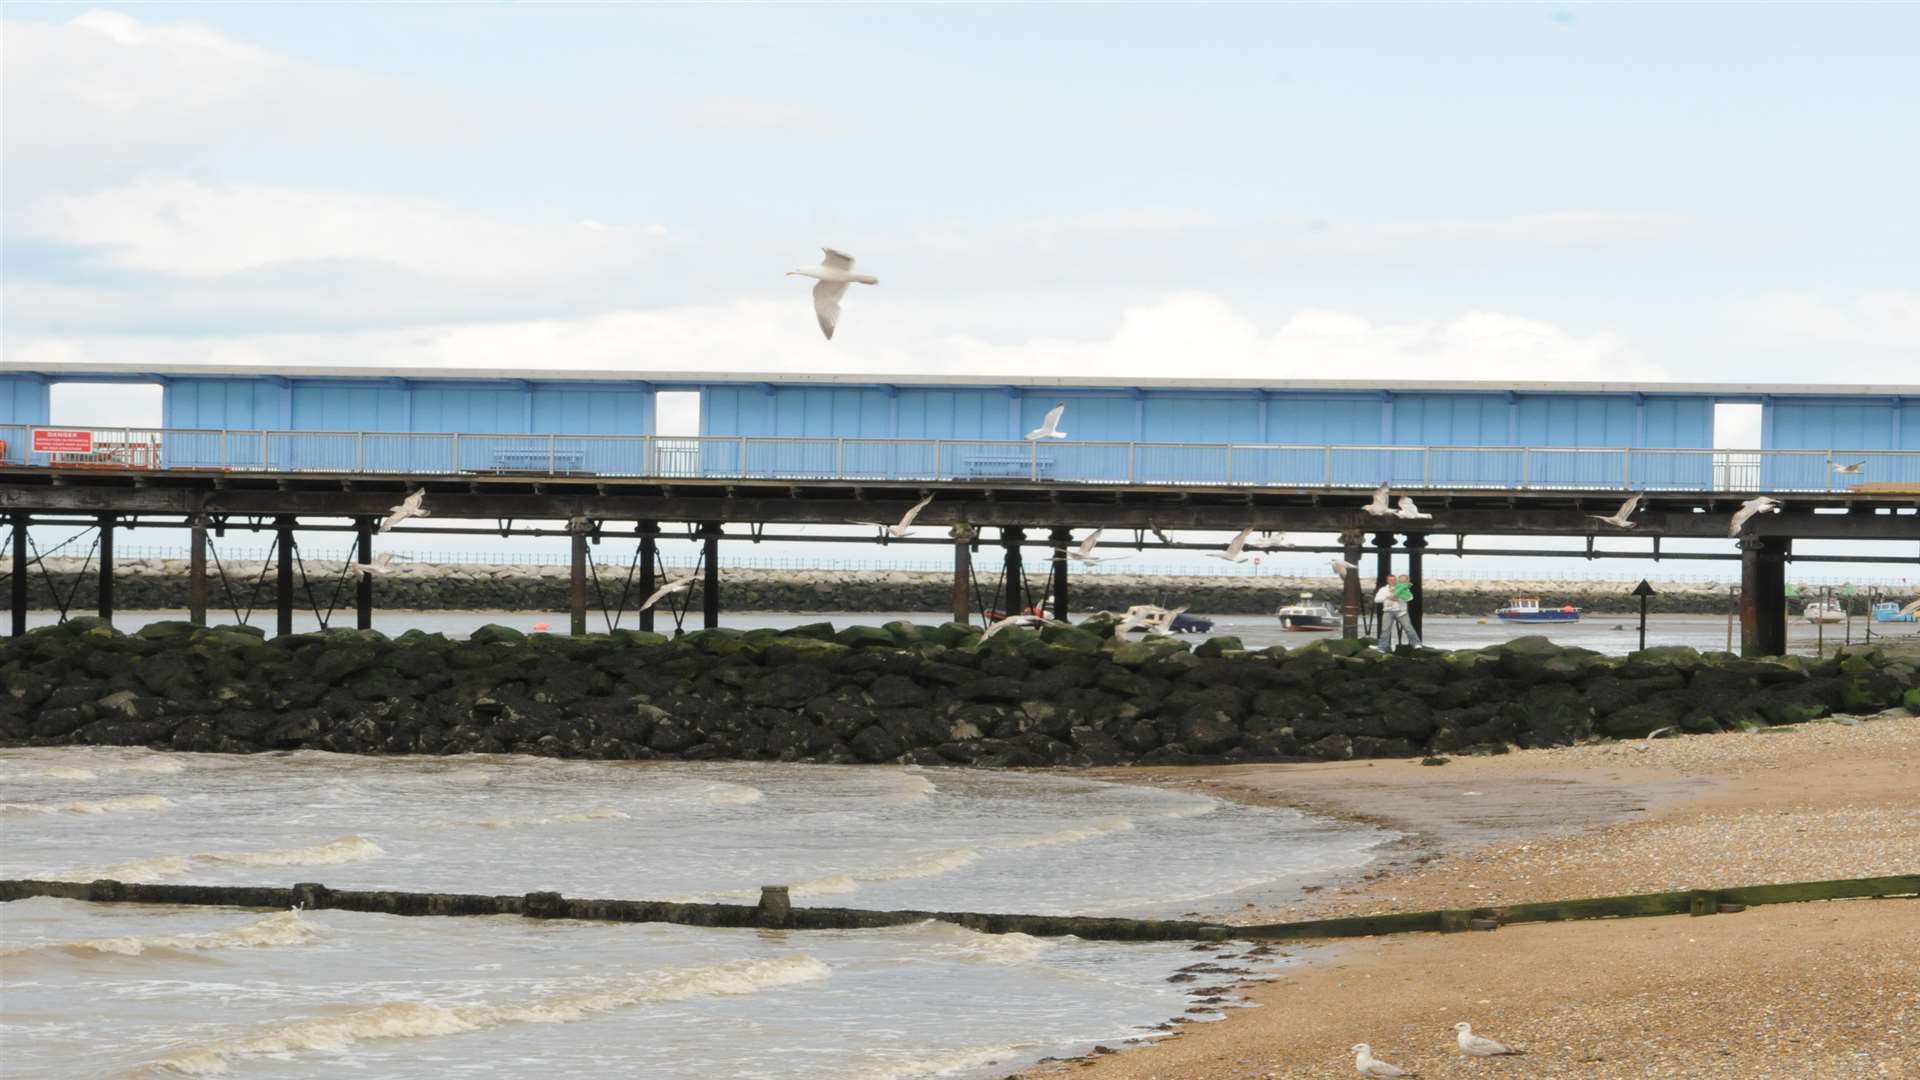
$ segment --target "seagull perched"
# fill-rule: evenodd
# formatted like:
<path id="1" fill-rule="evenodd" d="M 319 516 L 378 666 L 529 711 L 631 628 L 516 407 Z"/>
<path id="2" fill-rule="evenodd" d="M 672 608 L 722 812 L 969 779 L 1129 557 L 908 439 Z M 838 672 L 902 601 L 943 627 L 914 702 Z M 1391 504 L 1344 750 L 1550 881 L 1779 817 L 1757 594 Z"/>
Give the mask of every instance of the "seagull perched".
<path id="1" fill-rule="evenodd" d="M 1025 434 L 1025 440 L 1034 441 L 1050 438 L 1067 438 L 1066 433 L 1059 431 L 1058 426 L 1064 414 L 1065 404 L 1060 402 L 1046 413 L 1039 428 Z"/>
<path id="2" fill-rule="evenodd" d="M 1643 752 L 1650 750 L 1650 741 L 1666 733 L 1677 730 L 1673 725 L 1659 728 L 1649 733 L 1641 743 L 1632 744 L 1634 749 Z"/>
<path id="3" fill-rule="evenodd" d="M 1214 558 L 1233 563 L 1243 562 L 1248 557 L 1243 554 L 1243 550 L 1250 535 L 1253 531 L 1253 527 L 1249 526 L 1238 533 L 1228 544 L 1223 553 L 1217 552 L 1205 552 L 1206 557 Z"/>
<path id="4" fill-rule="evenodd" d="M 1637 524 L 1630 519 L 1637 510 L 1641 497 L 1636 495 L 1626 500 L 1613 516 L 1587 515 L 1591 518 L 1624 529 L 1636 528 Z"/>
<path id="5" fill-rule="evenodd" d="M 1114 561 L 1131 557 L 1127 555 L 1105 556 L 1094 556 L 1093 552 L 1104 530 L 1095 530 L 1076 548 L 1068 552 L 1068 558 L 1074 561 L 1096 564 L 1107 561 Z"/>
<path id="6" fill-rule="evenodd" d="M 382 553 L 374 558 L 371 563 L 363 564 L 355 564 L 354 569 L 364 575 L 376 575 L 386 573 L 393 568 L 394 555 L 390 553 Z"/>
<path id="7" fill-rule="evenodd" d="M 1379 1078 L 1413 1077 L 1419 1074 L 1404 1070 L 1387 1062 L 1373 1058 L 1369 1044 L 1354 1044 L 1351 1050 L 1356 1054 L 1355 1067 L 1357 1072 L 1363 1076 Z"/>
<path id="8" fill-rule="evenodd" d="M 1471 1057 L 1518 1056 L 1525 1052 L 1509 1048 L 1496 1041 L 1473 1034 L 1469 1022 L 1455 1023 L 1454 1028 L 1457 1033 L 1457 1043 L 1462 1053 Z"/>
<path id="9" fill-rule="evenodd" d="M 1403 495 L 1398 499 L 1398 508 L 1393 515 L 1403 519 L 1414 520 L 1431 520 L 1433 515 L 1419 511 L 1413 499 Z"/>
<path id="10" fill-rule="evenodd" d="M 1831 463 L 1834 473 L 1851 475 L 1861 473 L 1866 462 L 1864 459 L 1850 464 Z"/>
<path id="11" fill-rule="evenodd" d="M 643 612 L 651 609 L 662 600 L 677 592 L 682 592 L 690 589 L 697 579 L 691 576 L 667 584 L 657 589 L 640 605 L 636 608 L 636 612 Z"/>
<path id="12" fill-rule="evenodd" d="M 831 340 L 839 318 L 840 310 L 839 303 L 851 282 L 875 286 L 879 283 L 877 277 L 853 273 L 854 259 L 849 255 L 831 248 L 823 248 L 823 258 L 820 265 L 787 271 L 788 276 L 805 276 L 818 279 L 813 291 L 813 301 L 819 325 L 827 339 Z"/>
<path id="13" fill-rule="evenodd" d="M 1371 500 L 1364 508 L 1367 513 L 1376 516 L 1393 516 L 1394 512 L 1390 505 L 1389 487 L 1388 483 L 1382 483 L 1374 492 Z"/>
<path id="14" fill-rule="evenodd" d="M 383 532 L 391 529 L 409 518 L 431 516 L 429 510 L 425 508 L 424 501 L 426 493 L 424 489 L 420 489 L 405 497 L 400 504 L 390 507 L 389 515 L 380 523 L 376 531 Z"/>
<path id="15" fill-rule="evenodd" d="M 1782 504 L 1770 497 L 1762 496 L 1743 503 L 1730 519 L 1729 537 L 1737 537 L 1748 520 L 1757 514 L 1779 512 Z"/>
<path id="16" fill-rule="evenodd" d="M 1359 569 L 1357 565 L 1338 558 L 1333 558 L 1328 562 L 1335 576 L 1344 580 L 1349 573 L 1355 572 Z"/>
<path id="17" fill-rule="evenodd" d="M 896 524 L 888 525 L 879 522 L 861 521 L 853 523 L 884 529 L 891 537 L 900 538 L 910 536 L 912 523 L 922 510 L 933 501 L 934 495 L 930 493 L 910 508 Z"/>

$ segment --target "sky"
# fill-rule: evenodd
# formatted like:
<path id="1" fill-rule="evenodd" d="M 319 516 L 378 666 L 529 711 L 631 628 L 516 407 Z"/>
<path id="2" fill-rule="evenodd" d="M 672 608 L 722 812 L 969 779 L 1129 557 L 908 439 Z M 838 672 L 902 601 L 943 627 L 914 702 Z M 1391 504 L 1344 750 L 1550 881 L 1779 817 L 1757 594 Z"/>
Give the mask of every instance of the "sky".
<path id="1" fill-rule="evenodd" d="M 480 367 L 1303 378 L 1915 382 L 1920 368 L 1920 138 L 1919 5 L 898 5 L 141 4 L 117 7 L 8 3 L 0 43 L 0 366 L 61 360 Z M 852 252 L 883 284 L 853 290 L 833 342 L 816 332 L 803 280 L 781 276 L 825 244 Z M 92 410 L 150 409 L 144 400 L 95 395 Z"/>

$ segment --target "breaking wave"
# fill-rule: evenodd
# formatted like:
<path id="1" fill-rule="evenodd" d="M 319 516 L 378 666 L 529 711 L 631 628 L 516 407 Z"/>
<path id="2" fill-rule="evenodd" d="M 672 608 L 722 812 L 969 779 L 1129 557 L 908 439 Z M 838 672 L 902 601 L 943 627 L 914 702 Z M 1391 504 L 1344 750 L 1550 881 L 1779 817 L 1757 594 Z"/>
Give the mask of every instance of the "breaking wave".
<path id="1" fill-rule="evenodd" d="M 93 770 L 62 766 L 53 766 L 39 771 L 38 776 L 55 779 L 90 781 L 97 779 L 97 774 Z"/>
<path id="2" fill-rule="evenodd" d="M 383 848 L 363 837 L 350 836 L 312 847 L 251 852 L 216 852 L 160 856 L 98 868 L 86 868 L 57 875 L 51 880 L 90 881 L 104 878 L 125 881 L 140 881 L 181 875 L 201 866 L 230 865 L 274 867 L 283 866 L 328 865 L 368 860 L 384 854 Z"/>
<path id="3" fill-rule="evenodd" d="M 143 1066 L 147 1073 L 206 1076 L 226 1074 L 233 1059 L 252 1055 L 281 1054 L 309 1050 L 339 1050 L 365 1041 L 454 1035 L 523 1023 L 567 1023 L 642 1003 L 680 1001 L 698 997 L 747 995 L 770 988 L 828 979 L 832 971 L 825 963 L 805 955 L 773 959 L 736 961 L 702 968 L 664 970 L 609 983 L 598 989 L 498 1004 L 435 1005 L 418 1002 L 393 1002 L 338 1015 L 290 1021 L 270 1026 L 252 1035 L 185 1047 Z"/>
<path id="4" fill-rule="evenodd" d="M 139 956 L 150 951 L 179 952 L 305 944 L 318 937 L 314 928 L 303 921 L 296 910 L 278 913 L 254 923 L 232 929 L 204 933 L 141 937 L 135 936 L 43 943 L 0 950 L 0 956 L 15 957 L 63 954 L 79 957 L 118 956 Z"/>
<path id="5" fill-rule="evenodd" d="M 990 1065 L 998 1065 L 1033 1049 L 1041 1044 L 1007 1044 L 1009 1045 L 959 1048 L 920 1053 L 892 1054 L 847 1074 L 845 1080 L 902 1080 L 909 1077 L 937 1077 L 965 1071 L 971 1072 Z"/>
<path id="6" fill-rule="evenodd" d="M 118 772 L 157 775 L 171 775 L 184 771 L 185 766 L 176 761 L 155 757 L 118 766 L 114 771 Z"/>
<path id="7" fill-rule="evenodd" d="M 759 789 L 748 785 L 719 782 L 710 786 L 703 794 L 703 799 L 706 804 L 712 806 L 737 806 L 754 804 L 763 800 L 765 794 Z"/>
<path id="8" fill-rule="evenodd" d="M 30 814 L 102 814 L 120 812 L 159 811 L 175 805 L 169 798 L 157 795 L 139 795 L 93 801 L 78 801 L 60 804 L 0 803 L 0 813 Z"/>
<path id="9" fill-rule="evenodd" d="M 624 812 L 608 808 L 597 808 L 581 812 L 551 815 L 486 819 L 460 823 L 485 828 L 511 828 L 516 827 L 583 823 L 610 820 L 628 820 L 630 816 Z"/>
<path id="10" fill-rule="evenodd" d="M 1094 821 L 1084 825 L 1066 828 L 1053 833 L 997 843 L 996 847 L 1007 849 L 1023 849 L 1073 843 L 1119 832 L 1131 831 L 1134 827 L 1132 820 L 1123 816 L 1112 816 Z"/>
<path id="11" fill-rule="evenodd" d="M 874 797 L 875 804 L 890 806 L 907 806 L 926 800 L 938 790 L 931 780 L 918 772 L 905 771 L 888 774 L 895 784 L 892 790 L 877 793 Z"/>
<path id="12" fill-rule="evenodd" d="M 1048 941 L 1026 934 L 1015 932 L 991 934 L 975 931 L 960 925 L 939 920 L 929 920 L 909 928 L 915 938 L 926 941 L 930 951 L 941 957 L 969 962 L 1011 965 L 1026 963 L 1053 947 Z"/>

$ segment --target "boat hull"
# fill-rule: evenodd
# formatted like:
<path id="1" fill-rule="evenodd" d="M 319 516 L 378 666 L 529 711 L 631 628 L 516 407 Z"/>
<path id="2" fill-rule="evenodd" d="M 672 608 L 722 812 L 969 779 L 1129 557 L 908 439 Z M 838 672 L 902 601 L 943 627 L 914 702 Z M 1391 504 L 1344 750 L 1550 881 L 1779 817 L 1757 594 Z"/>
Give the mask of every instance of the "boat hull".
<path id="1" fill-rule="evenodd" d="M 1580 621 L 1580 611 L 1568 612 L 1554 610 L 1512 612 L 1504 611 L 1494 613 L 1500 621 L 1518 623 L 1570 623 Z"/>
<path id="2" fill-rule="evenodd" d="M 1312 616 L 1281 616 L 1280 621 L 1284 630 L 1295 632 L 1327 632 L 1340 629 L 1340 621 L 1322 616 Z"/>

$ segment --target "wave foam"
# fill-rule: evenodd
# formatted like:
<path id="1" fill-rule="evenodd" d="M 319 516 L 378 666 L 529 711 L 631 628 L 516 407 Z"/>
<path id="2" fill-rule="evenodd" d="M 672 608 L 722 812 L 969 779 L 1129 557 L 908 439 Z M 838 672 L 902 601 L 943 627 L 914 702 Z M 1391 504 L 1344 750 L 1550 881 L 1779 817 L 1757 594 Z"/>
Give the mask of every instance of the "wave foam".
<path id="1" fill-rule="evenodd" d="M 890 806 L 907 806 L 926 800 L 938 790 L 933 782 L 920 773 L 912 771 L 886 774 L 896 782 L 892 790 L 877 793 L 874 797 L 875 804 Z"/>
<path id="2" fill-rule="evenodd" d="M 471 825 L 483 828 L 505 828 L 562 824 L 571 824 L 610 820 L 628 820 L 631 815 L 609 808 L 596 808 L 590 810 L 573 813 L 539 816 L 515 817 L 488 819 L 457 823 Z"/>
<path id="3" fill-rule="evenodd" d="M 765 794 L 759 789 L 748 785 L 719 782 L 710 786 L 703 794 L 703 801 L 709 806 L 737 806 L 754 804 L 763 800 Z"/>
<path id="4" fill-rule="evenodd" d="M 946 1076 L 964 1071 L 971 1072 L 990 1065 L 998 1066 L 1035 1048 L 1039 1044 L 1011 1044 L 1007 1045 L 959 1048 L 909 1055 L 888 1055 L 885 1060 L 877 1061 L 845 1076 L 845 1080 L 902 1080 L 909 1077 L 921 1078 Z"/>
<path id="5" fill-rule="evenodd" d="M 169 798 L 157 795 L 141 795 L 90 801 L 78 801 L 60 804 L 0 803 L 0 813 L 31 814 L 101 814 L 121 812 L 159 811 L 175 805 Z"/>
<path id="6" fill-rule="evenodd" d="M 93 770 L 61 766 L 54 766 L 43 769 L 38 772 L 38 776 L 55 779 L 89 781 L 97 779 L 97 775 Z"/>
<path id="7" fill-rule="evenodd" d="M 1003 842 L 994 846 L 1005 849 L 1024 849 L 1073 843 L 1105 835 L 1133 830 L 1134 826 L 1132 820 L 1123 816 L 1112 816 L 1094 821 L 1084 825 L 1071 827 L 1048 834 Z"/>
<path id="8" fill-rule="evenodd" d="M 184 952 L 231 948 L 247 948 L 305 944 L 317 938 L 317 932 L 294 911 L 286 911 L 247 925 L 227 930 L 195 934 L 141 937 L 122 937 L 43 943 L 0 950 L 0 956 L 17 957 L 60 953 L 80 957 L 108 955 L 138 956 L 150 951 Z"/>
<path id="9" fill-rule="evenodd" d="M 185 766 L 176 761 L 155 757 L 118 766 L 114 771 L 118 772 L 154 775 L 169 775 L 184 772 Z"/>
<path id="10" fill-rule="evenodd" d="M 216 865 L 235 865 L 273 867 L 284 866 L 329 865 L 373 859 L 385 853 L 382 848 L 364 837 L 350 836 L 312 847 L 251 852 L 215 852 L 160 856 L 99 868 L 86 868 L 55 875 L 51 880 L 70 881 L 90 881 L 104 878 L 125 881 L 142 881 L 188 873 L 197 866 Z"/>
<path id="11" fill-rule="evenodd" d="M 416 1002 L 394 1002 L 339 1015 L 291 1021 L 267 1028 L 254 1035 L 188 1047 L 144 1066 L 149 1072 L 206 1076 L 227 1073 L 231 1059 L 252 1055 L 289 1053 L 306 1050 L 339 1050 L 365 1041 L 452 1035 L 521 1023 L 567 1023 L 641 1003 L 678 1001 L 698 997 L 747 995 L 769 988 L 827 979 L 832 971 L 826 964 L 805 955 L 773 959 L 737 961 L 703 968 L 669 969 L 619 981 L 598 989 L 509 1003 L 442 1006 Z"/>

